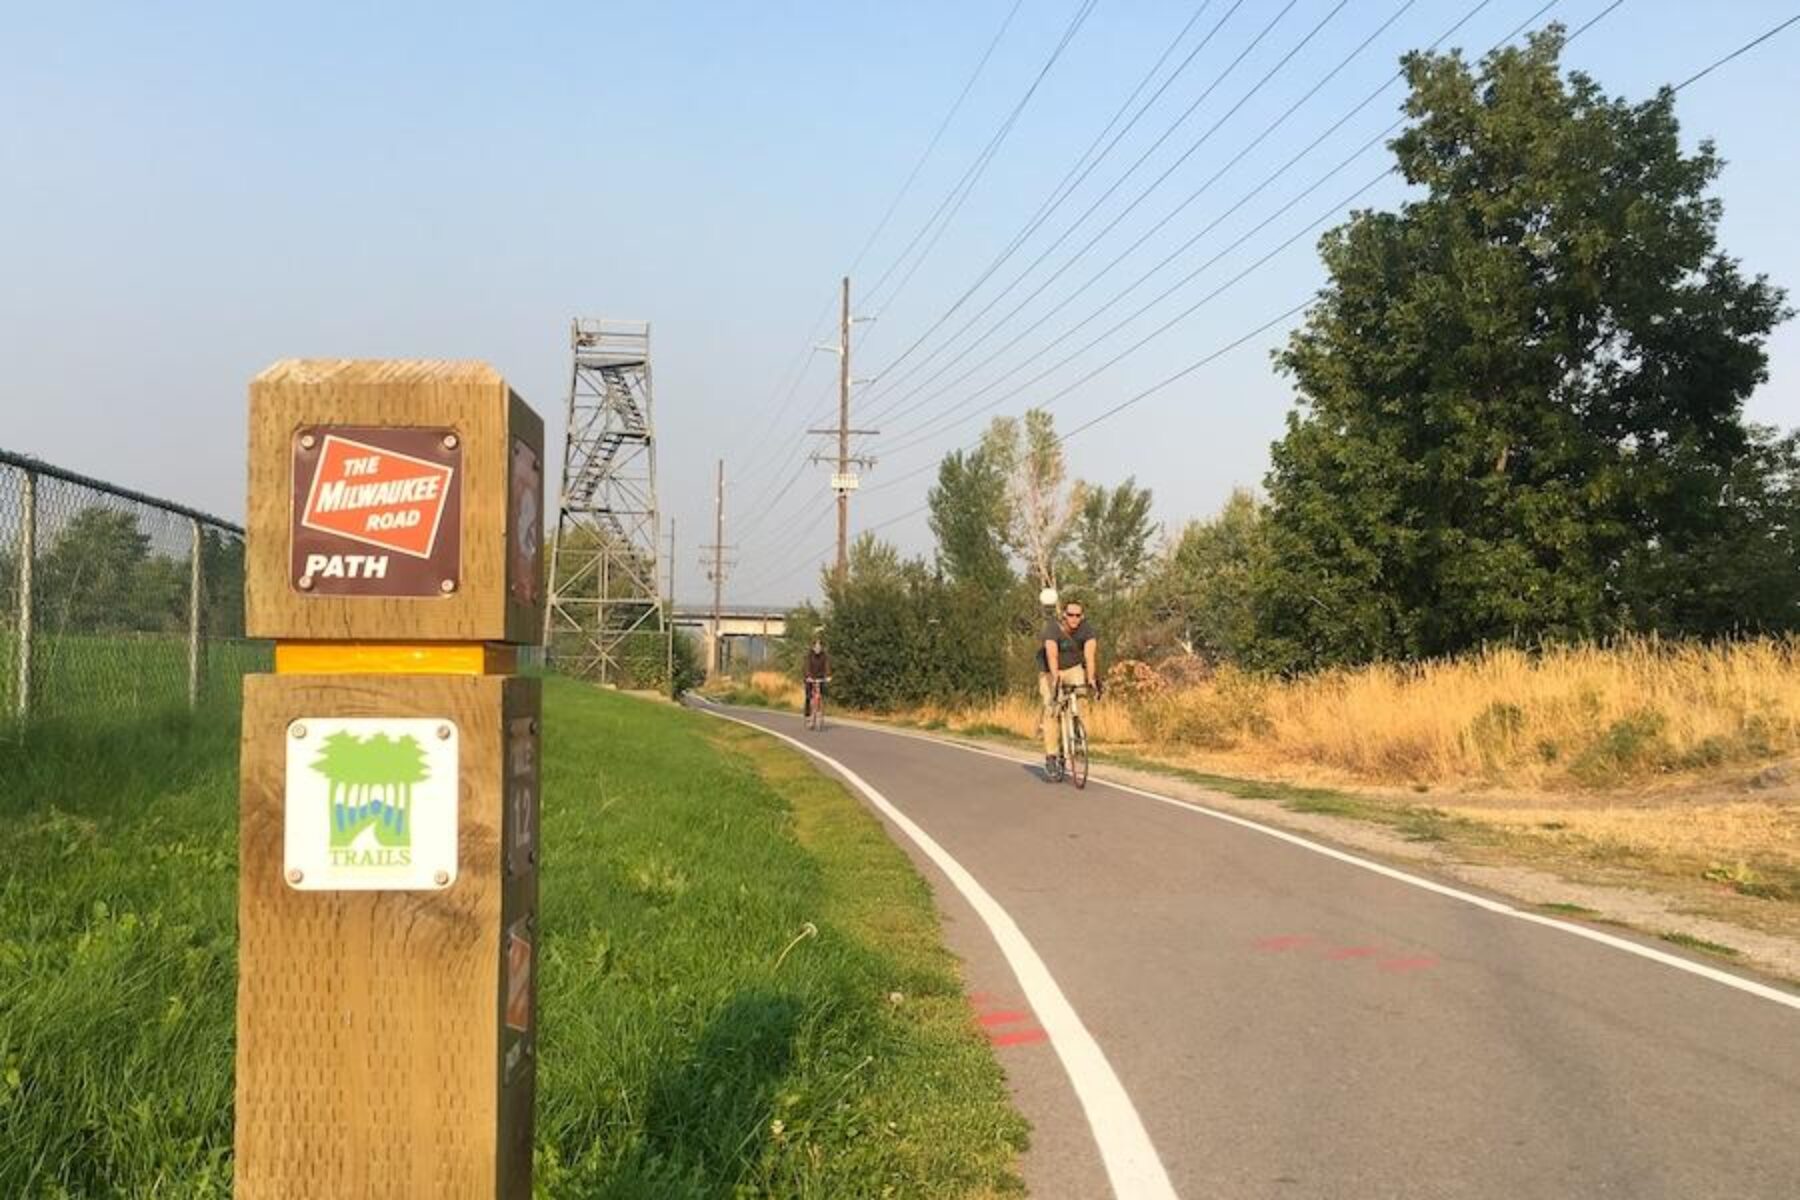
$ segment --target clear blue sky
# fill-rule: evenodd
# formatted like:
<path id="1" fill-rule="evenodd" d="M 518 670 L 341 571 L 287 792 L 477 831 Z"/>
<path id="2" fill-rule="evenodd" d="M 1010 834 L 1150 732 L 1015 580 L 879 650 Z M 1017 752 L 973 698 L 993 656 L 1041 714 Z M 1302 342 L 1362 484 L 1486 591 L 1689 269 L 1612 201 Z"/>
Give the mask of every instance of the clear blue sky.
<path id="1" fill-rule="evenodd" d="M 679 520 L 678 587 L 684 597 L 705 594 L 694 547 L 711 535 L 714 460 L 728 460 L 728 541 L 741 543 L 731 599 L 784 602 L 810 592 L 833 537 L 824 467 L 800 467 L 806 426 L 832 412 L 835 360 L 805 353 L 821 313 L 1010 9 L 1013 0 L 915 0 L 905 4 L 411 5 L 6 5 L 0 24 L 0 445 L 232 516 L 242 513 L 245 382 L 266 363 L 287 356 L 467 357 L 490 360 L 548 419 L 559 440 L 568 376 L 567 322 L 574 314 L 648 318 L 653 324 L 663 506 Z M 1321 282 L 1309 226 L 1387 164 L 1378 146 L 1224 256 L 1218 256 L 1394 119 L 1400 88 L 1387 92 L 1100 321 L 1082 324 L 1104 300 L 1216 219 L 1393 72 L 1399 53 L 1432 42 L 1476 0 L 1351 0 L 1231 115 L 1226 114 L 1338 4 L 1297 0 L 1227 74 L 1287 2 L 1212 0 L 1157 82 L 1228 12 L 1217 34 L 1076 191 L 935 336 L 858 397 L 860 412 L 930 402 L 885 418 L 852 526 L 876 524 L 910 551 L 929 545 L 920 506 L 929 474 L 908 475 L 980 430 L 975 419 L 902 450 L 923 417 L 1004 396 L 1209 259 L 1219 259 L 1133 323 L 997 408 L 1010 413 L 1051 395 L 1298 234 L 1298 240 L 1141 349 L 1054 402 L 1067 429 L 1300 302 Z M 857 375 L 878 373 L 944 312 L 1034 213 L 1197 8 L 1200 0 L 1099 0 L 917 272 L 896 271 L 869 305 L 881 320 L 858 328 Z M 1213 511 L 1233 485 L 1258 483 L 1292 397 L 1267 364 L 1277 327 L 1070 443 L 1073 471 L 1106 484 L 1132 475 L 1153 489 L 1166 526 Z M 1800 251 L 1787 206 L 1799 183 L 1800 25 L 1683 92 L 1677 108 L 1688 140 L 1713 137 L 1725 159 L 1723 245 L 1751 269 L 1800 287 Z M 1567 60 L 1631 99 L 1685 76 L 1795 11 L 1795 2 L 1630 0 L 1571 46 Z M 974 161 L 1069 25 L 1080 0 L 1025 0 L 887 229 L 855 269 L 861 298 Z M 1022 330 L 1037 329 L 958 388 L 903 397 L 1091 238 L 1217 122 L 1217 131 L 1030 305 L 937 382 L 943 386 Z M 1079 293 L 1080 285 L 1208 179 L 1396 12 L 1394 22 L 1267 138 L 1113 270 Z M 1771 381 L 1752 401 L 1754 419 L 1800 425 L 1800 331 L 1791 323 L 1774 340 Z M 1448 44 L 1482 50 L 1540 8 L 1543 0 L 1489 0 Z M 927 356 L 1149 153 L 1017 290 L 934 360 Z M 1562 0 L 1546 17 L 1579 27 L 1609 0 Z M 1151 144 L 1219 80 L 1159 149 Z M 1391 180 L 1358 203 L 1393 204 Z"/>

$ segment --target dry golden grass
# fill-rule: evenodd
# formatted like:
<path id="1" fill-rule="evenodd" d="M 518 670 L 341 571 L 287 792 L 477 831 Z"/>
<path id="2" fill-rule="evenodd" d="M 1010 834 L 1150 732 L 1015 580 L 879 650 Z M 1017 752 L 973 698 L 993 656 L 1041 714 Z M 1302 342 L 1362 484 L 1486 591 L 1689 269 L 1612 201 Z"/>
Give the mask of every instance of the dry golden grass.
<path id="1" fill-rule="evenodd" d="M 1605 789 L 1671 779 L 1696 780 L 1800 752 L 1800 642 L 1789 639 L 1702 645 L 1635 640 L 1608 647 L 1577 647 L 1531 655 L 1507 649 L 1407 667 L 1381 666 L 1321 673 L 1291 681 L 1266 681 L 1226 670 L 1200 686 L 1143 696 L 1135 703 L 1139 730 L 1152 743 L 1182 744 L 1260 766 L 1314 767 L 1347 780 L 1379 786 L 1486 786 L 1517 790 Z"/>
<path id="2" fill-rule="evenodd" d="M 1228 771 L 1379 787 L 1567 793 L 1716 780 L 1800 754 L 1800 640 L 1758 640 L 1716 645 L 1670 644 L 1647 639 L 1530 654 L 1505 649 L 1420 665 L 1333 670 L 1285 682 L 1226 669 L 1199 683 L 1173 688 L 1141 668 L 1090 711 L 1089 731 L 1097 743 L 1135 747 Z M 951 711 L 925 708 L 908 716 L 955 730 L 1033 735 L 1038 704 L 1029 696 L 1013 696 Z"/>
<path id="3" fill-rule="evenodd" d="M 749 680 L 749 688 L 762 694 L 773 702 L 790 704 L 798 708 L 803 702 L 803 694 L 801 684 L 780 671 L 759 670 L 752 673 Z"/>
<path id="4" fill-rule="evenodd" d="M 1547 792 L 1594 791 L 1721 779 L 1800 754 L 1800 639 L 1768 639 L 1709 645 L 1641 640 L 1530 653 L 1506 649 L 1415 665 L 1332 670 L 1285 682 L 1226 669 L 1199 683 L 1173 688 L 1140 669 L 1133 687 L 1113 685 L 1104 703 L 1089 706 L 1088 726 L 1095 743 L 1140 748 L 1226 769 L 1381 787 Z M 909 719 L 954 730 L 1034 736 L 1040 711 L 1035 696 L 1018 694 L 952 711 L 932 705 L 905 714 Z M 768 698 L 799 705 L 800 685 L 779 672 L 757 671 L 748 686 Z"/>

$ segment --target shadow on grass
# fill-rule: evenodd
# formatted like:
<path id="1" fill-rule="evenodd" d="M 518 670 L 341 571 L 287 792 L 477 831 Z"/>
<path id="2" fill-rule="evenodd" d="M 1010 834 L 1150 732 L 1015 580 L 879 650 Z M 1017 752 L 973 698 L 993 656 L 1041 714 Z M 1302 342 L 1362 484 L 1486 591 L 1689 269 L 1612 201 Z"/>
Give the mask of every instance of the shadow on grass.
<path id="1" fill-rule="evenodd" d="M 0 812 L 26 812 L 51 803 L 66 811 L 95 815 L 131 809 L 143 800 L 186 788 L 236 764 L 239 715 L 235 706 L 212 705 L 191 713 L 184 705 L 143 713 L 96 718 L 58 717 L 0 731 Z"/>
<path id="2" fill-rule="evenodd" d="M 717 1197 L 723 1200 L 747 1193 L 764 1144 L 776 1135 L 772 1129 L 778 1091 L 793 1065 L 795 1040 L 803 1010 L 797 998 L 760 989 L 740 991 L 713 1018 L 685 1061 L 673 1064 L 651 1085 L 641 1147 L 616 1163 L 598 1194 L 609 1197 Z"/>

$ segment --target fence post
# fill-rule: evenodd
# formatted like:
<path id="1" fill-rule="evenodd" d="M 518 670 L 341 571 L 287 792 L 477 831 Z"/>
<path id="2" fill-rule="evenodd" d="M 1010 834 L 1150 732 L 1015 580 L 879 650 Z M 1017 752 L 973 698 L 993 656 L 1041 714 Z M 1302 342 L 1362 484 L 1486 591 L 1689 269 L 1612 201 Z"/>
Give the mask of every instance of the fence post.
<path id="1" fill-rule="evenodd" d="M 17 600 L 18 611 L 16 716 L 22 722 L 30 716 L 33 668 L 34 616 L 33 594 L 37 512 L 35 472 L 24 469 L 19 554 Z"/>
<path id="2" fill-rule="evenodd" d="M 190 710 L 197 709 L 200 692 L 201 636 L 202 542 L 202 526 L 198 519 L 190 518 L 192 536 L 191 543 L 188 648 L 188 699 Z"/>
<path id="3" fill-rule="evenodd" d="M 542 420 L 484 363 L 320 361 L 278 362 L 251 383 L 246 632 L 275 639 L 274 673 L 246 677 L 242 729 L 234 1195 L 240 1200 L 300 1198 L 530 1200 L 535 1086 L 541 680 L 518 675 L 518 650 L 542 637 Z"/>

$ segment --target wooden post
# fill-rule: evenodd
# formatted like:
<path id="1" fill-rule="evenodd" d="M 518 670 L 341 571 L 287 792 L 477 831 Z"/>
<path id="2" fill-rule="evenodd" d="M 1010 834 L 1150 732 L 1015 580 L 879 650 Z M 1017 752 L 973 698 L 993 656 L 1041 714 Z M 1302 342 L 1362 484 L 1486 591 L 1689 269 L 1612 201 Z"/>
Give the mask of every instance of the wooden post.
<path id="1" fill-rule="evenodd" d="M 197 708 L 200 694 L 201 666 L 201 618 L 203 579 L 202 559 L 203 545 L 203 532 L 199 520 L 190 518 L 191 533 L 187 661 L 188 704 L 191 710 Z"/>
<path id="2" fill-rule="evenodd" d="M 15 716 L 22 723 L 29 719 L 32 709 L 33 655 L 35 635 L 34 580 L 37 520 L 37 476 L 32 470 L 23 472 L 17 584 L 16 677 Z"/>
<path id="3" fill-rule="evenodd" d="M 536 1024 L 539 682 L 514 675 L 517 648 L 542 636 L 542 422 L 485 364 L 330 361 L 279 362 L 251 383 L 247 632 L 276 640 L 275 674 L 246 679 L 242 753 L 235 1194 L 239 1197 L 442 1197 L 523 1200 L 530 1196 Z"/>

